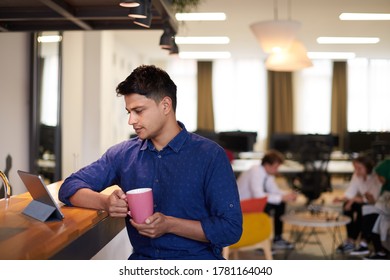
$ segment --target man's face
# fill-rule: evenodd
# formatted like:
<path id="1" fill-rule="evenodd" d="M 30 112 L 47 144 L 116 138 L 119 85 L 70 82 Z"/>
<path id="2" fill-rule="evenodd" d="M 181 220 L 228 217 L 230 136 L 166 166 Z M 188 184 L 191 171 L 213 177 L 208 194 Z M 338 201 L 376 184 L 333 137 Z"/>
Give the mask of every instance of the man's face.
<path id="1" fill-rule="evenodd" d="M 125 95 L 124 97 L 126 109 L 129 113 L 129 117 L 128 124 L 132 126 L 139 138 L 144 139 L 150 139 L 158 136 L 161 131 L 167 115 L 164 114 L 162 102 L 157 104 L 154 100 L 146 98 L 145 96 L 138 94 L 131 94 L 129 95 Z"/>
<path id="2" fill-rule="evenodd" d="M 278 171 L 278 169 L 280 165 L 280 163 L 275 163 L 271 164 L 265 164 L 264 167 L 266 172 L 270 175 L 276 175 Z"/>

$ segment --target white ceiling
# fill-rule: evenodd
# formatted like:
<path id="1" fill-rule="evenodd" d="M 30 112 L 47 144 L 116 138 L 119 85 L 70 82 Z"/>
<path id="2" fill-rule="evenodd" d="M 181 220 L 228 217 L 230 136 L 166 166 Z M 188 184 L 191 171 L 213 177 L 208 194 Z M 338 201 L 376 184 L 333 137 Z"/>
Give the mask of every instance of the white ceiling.
<path id="1" fill-rule="evenodd" d="M 381 58 L 390 59 L 390 21 L 340 21 L 338 17 L 342 12 L 367 12 L 390 13 L 390 0 L 290 0 L 291 8 L 290 19 L 301 22 L 301 27 L 298 37 L 310 52 L 329 51 L 336 51 L 355 52 L 358 57 Z M 188 22 L 179 25 L 178 36 L 228 36 L 231 44 L 225 45 L 179 45 L 180 51 L 230 51 L 233 58 L 255 58 L 264 59 L 265 56 L 249 27 L 254 22 L 274 19 L 274 0 L 201 0 L 201 4 L 196 11 L 201 12 L 225 12 L 228 20 L 220 22 Z M 153 58 L 162 59 L 169 57 L 167 51 L 160 49 L 158 45 L 162 30 L 151 30 L 147 32 L 141 31 L 115 31 L 120 37 L 142 53 L 146 53 Z M 358 36 L 380 37 L 380 43 L 372 45 L 318 45 L 316 39 L 320 36 Z M 288 0 L 277 0 L 278 6 L 278 19 L 288 19 L 289 15 L 288 8 Z"/>

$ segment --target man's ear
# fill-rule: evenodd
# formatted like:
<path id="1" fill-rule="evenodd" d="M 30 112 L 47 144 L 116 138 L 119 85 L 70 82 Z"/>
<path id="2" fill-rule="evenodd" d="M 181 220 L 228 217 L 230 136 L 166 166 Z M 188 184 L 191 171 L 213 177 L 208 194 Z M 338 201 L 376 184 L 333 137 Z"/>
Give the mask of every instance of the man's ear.
<path id="1" fill-rule="evenodd" d="M 164 111 L 168 110 L 167 109 L 171 110 L 172 108 L 172 102 L 170 98 L 168 97 L 164 97 L 162 101 L 161 102 L 163 106 Z"/>

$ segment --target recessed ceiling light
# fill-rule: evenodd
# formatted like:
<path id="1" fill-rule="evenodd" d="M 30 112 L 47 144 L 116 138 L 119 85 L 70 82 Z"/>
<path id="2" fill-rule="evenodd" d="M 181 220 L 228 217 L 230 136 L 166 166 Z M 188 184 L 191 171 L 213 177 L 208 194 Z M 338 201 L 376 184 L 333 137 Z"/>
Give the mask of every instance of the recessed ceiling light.
<path id="1" fill-rule="evenodd" d="M 180 52 L 179 55 L 180 58 L 185 59 L 227 59 L 231 57 L 231 56 L 230 52 Z"/>
<path id="2" fill-rule="evenodd" d="M 310 59 L 352 59 L 356 57 L 356 54 L 353 52 L 308 52 L 307 54 Z"/>
<path id="3" fill-rule="evenodd" d="M 340 20 L 390 20 L 390 14 L 386 13 L 341 13 L 339 17 Z"/>
<path id="4" fill-rule="evenodd" d="M 222 36 L 218 37 L 184 37 L 176 36 L 175 38 L 175 42 L 178 44 L 229 44 L 230 40 L 229 37 Z"/>
<path id="5" fill-rule="evenodd" d="M 381 40 L 377 37 L 318 37 L 317 39 L 317 43 L 322 44 L 375 44 L 379 42 Z"/>
<path id="6" fill-rule="evenodd" d="M 175 16 L 178 21 L 222 21 L 226 20 L 226 14 L 224 13 L 176 13 Z"/>

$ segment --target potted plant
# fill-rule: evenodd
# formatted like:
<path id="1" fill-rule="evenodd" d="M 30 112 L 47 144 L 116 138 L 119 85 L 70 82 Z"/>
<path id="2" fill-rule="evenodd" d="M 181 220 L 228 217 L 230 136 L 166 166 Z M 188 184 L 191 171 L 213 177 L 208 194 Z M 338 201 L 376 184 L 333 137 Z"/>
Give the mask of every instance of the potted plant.
<path id="1" fill-rule="evenodd" d="M 189 12 L 196 8 L 200 3 L 203 0 L 172 0 L 172 7 L 174 11 L 178 13 Z"/>

